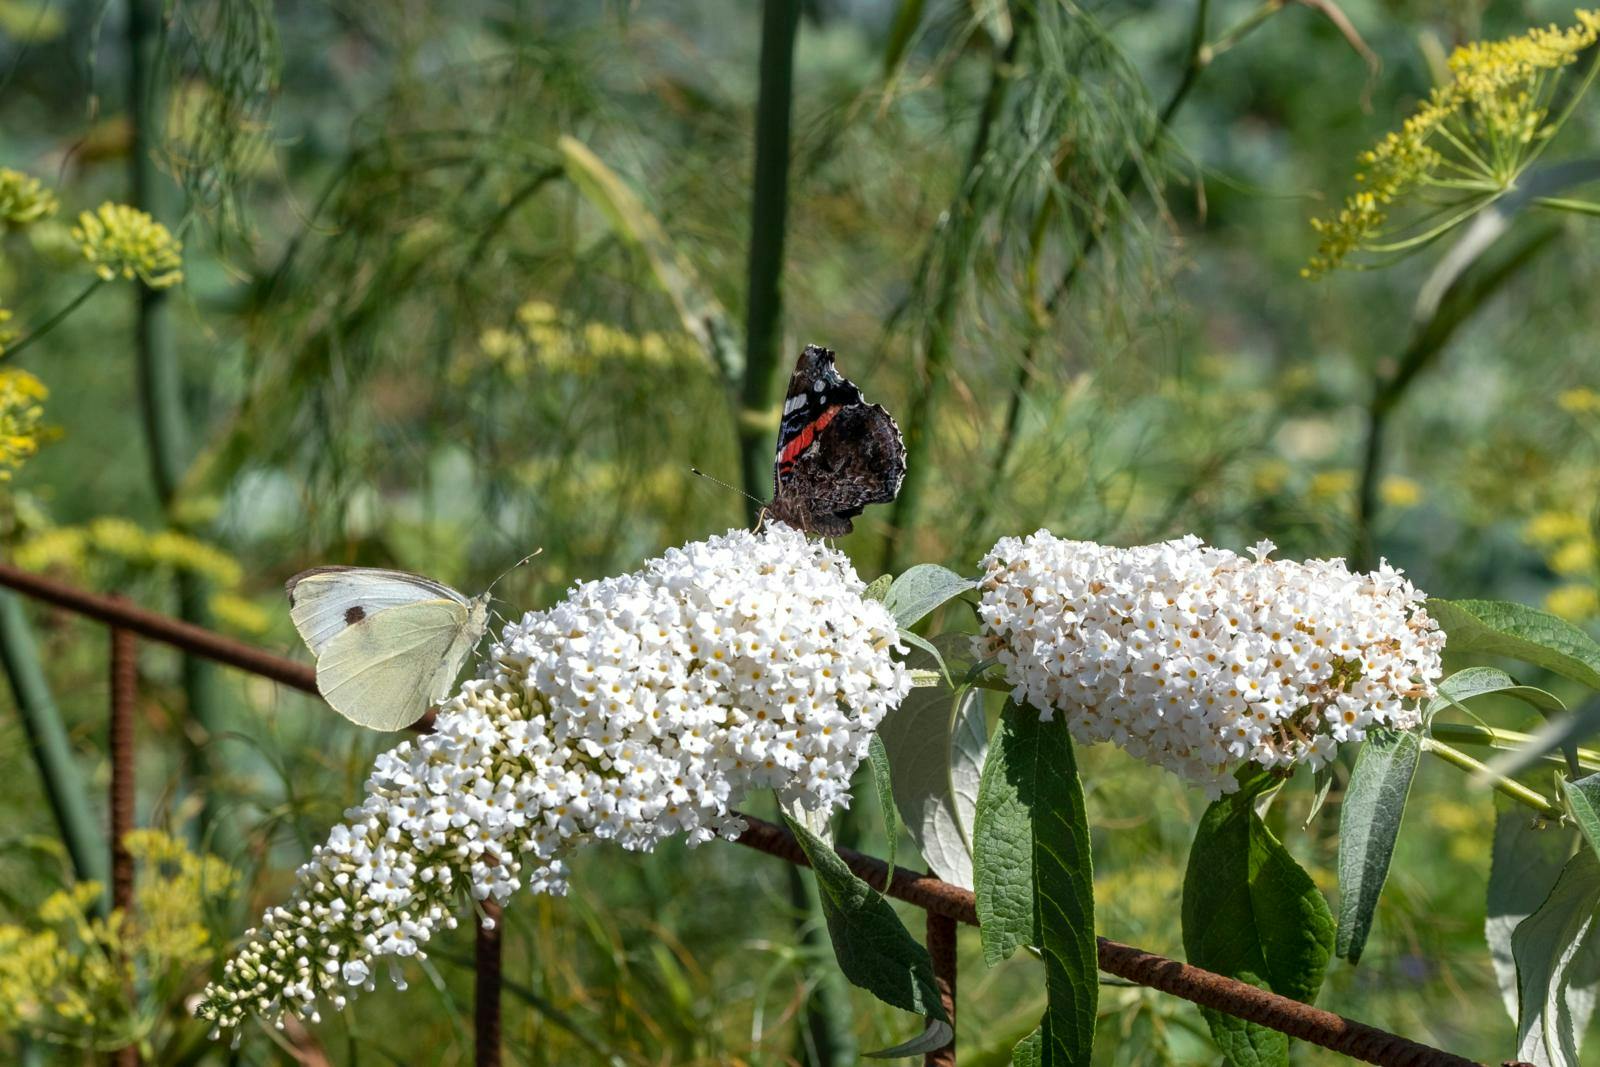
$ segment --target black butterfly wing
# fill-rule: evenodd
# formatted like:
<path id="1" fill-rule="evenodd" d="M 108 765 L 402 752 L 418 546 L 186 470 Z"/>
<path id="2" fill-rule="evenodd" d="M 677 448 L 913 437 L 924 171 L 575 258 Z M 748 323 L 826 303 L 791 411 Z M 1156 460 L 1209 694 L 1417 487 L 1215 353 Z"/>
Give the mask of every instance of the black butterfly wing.
<path id="1" fill-rule="evenodd" d="M 811 441 L 787 465 L 779 480 L 771 511 L 775 518 L 810 532 L 840 537 L 852 531 L 852 519 L 869 504 L 890 502 L 895 498 L 906 470 L 906 453 L 901 433 L 891 416 L 879 405 L 858 403 L 827 410 L 820 425 L 812 423 Z"/>
<path id="2" fill-rule="evenodd" d="M 830 418 L 829 411 L 863 403 L 859 389 L 835 369 L 835 352 L 815 345 L 807 345 L 798 360 L 786 393 L 774 463 L 774 497 L 779 494 L 794 459 L 811 446 L 823 420 Z"/>

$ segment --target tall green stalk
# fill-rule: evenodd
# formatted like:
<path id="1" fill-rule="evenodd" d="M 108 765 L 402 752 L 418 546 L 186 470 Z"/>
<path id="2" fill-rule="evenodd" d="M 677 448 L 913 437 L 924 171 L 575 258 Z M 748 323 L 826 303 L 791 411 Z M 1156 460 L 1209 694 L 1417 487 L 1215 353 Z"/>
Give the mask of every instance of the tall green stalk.
<path id="1" fill-rule="evenodd" d="M 778 368 L 782 363 L 782 278 L 786 232 L 794 49 L 800 14 L 800 0 L 765 0 L 759 63 L 759 87 L 755 121 L 755 149 L 745 324 L 746 358 L 740 396 L 738 428 L 741 472 L 746 493 L 763 500 L 771 491 L 772 439 L 775 429 L 773 387 Z M 752 520 L 760 506 L 751 501 L 746 506 Z"/>
<path id="2" fill-rule="evenodd" d="M 188 427 L 183 407 L 181 372 L 168 290 L 154 290 L 136 281 L 136 350 L 141 411 L 153 489 L 169 520 L 189 459 Z M 173 187 L 156 166 L 155 153 L 162 143 L 167 97 L 160 70 L 162 0 L 129 0 L 127 34 L 129 68 L 128 103 L 132 132 L 129 175 L 134 203 L 161 223 L 173 224 Z M 189 777 L 202 790 L 204 802 L 199 830 L 203 835 L 212 827 L 214 807 L 206 745 L 217 732 L 217 719 L 222 703 L 216 667 L 198 656 L 186 655 L 182 670 L 190 720 L 201 734 L 187 751 Z M 177 578 L 179 611 L 184 620 L 200 626 L 210 626 L 206 583 L 194 575 L 182 574 Z"/>
<path id="3" fill-rule="evenodd" d="M 746 494 L 764 500 L 771 491 L 772 441 L 776 428 L 774 388 L 778 370 L 782 364 L 782 281 L 787 225 L 794 53 L 800 18 L 800 0 L 764 0 L 755 127 L 755 149 L 745 319 L 745 364 L 739 386 L 738 428 L 741 474 Z M 856 1062 L 857 1052 L 851 1029 L 848 993 L 836 969 L 821 962 L 807 967 L 807 981 L 811 988 L 804 1010 L 804 1027 L 799 1050 L 801 1061 L 813 1067 L 839 1067 Z M 818 896 L 809 879 L 792 870 L 789 887 L 800 937 L 810 946 L 821 948 L 825 926 Z M 746 506 L 749 519 L 755 520 L 760 505 L 751 499 Z"/>
<path id="4" fill-rule="evenodd" d="M 1455 282 L 1426 321 L 1416 324 L 1408 343 L 1396 360 L 1379 363 L 1369 404 L 1358 487 L 1355 532 L 1351 553 L 1352 567 L 1365 571 L 1375 565 L 1378 557 L 1375 529 L 1381 507 L 1379 489 L 1390 421 L 1418 376 L 1436 362 L 1459 327 L 1483 307 L 1499 288 L 1537 256 L 1560 231 L 1548 226 L 1538 229 L 1497 260 Z"/>
<path id="5" fill-rule="evenodd" d="M 65 726 L 49 687 L 23 604 L 16 594 L 0 590 L 0 654 L 24 728 L 32 756 L 41 776 L 50 808 L 78 879 L 107 883 L 108 863 L 106 846 L 83 777 L 75 761 Z"/>

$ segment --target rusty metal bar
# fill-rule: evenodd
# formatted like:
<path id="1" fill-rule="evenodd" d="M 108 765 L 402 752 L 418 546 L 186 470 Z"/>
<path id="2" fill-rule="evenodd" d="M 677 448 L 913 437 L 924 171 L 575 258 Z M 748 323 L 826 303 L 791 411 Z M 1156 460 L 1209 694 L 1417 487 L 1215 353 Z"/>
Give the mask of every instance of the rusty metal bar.
<path id="1" fill-rule="evenodd" d="M 1379 1067 L 1480 1067 L 1472 1061 L 1258 988 L 1246 983 L 1103 938 L 1098 938 L 1099 967 L 1103 971 L 1207 1007 L 1257 1023 Z M 928 911 L 975 927 L 978 923 L 974 893 L 932 877 L 895 867 L 893 879 L 886 887 L 887 863 L 844 847 L 836 850 L 853 872 L 877 889 Z M 804 867 L 810 864 L 789 830 L 752 816 L 742 815 L 750 826 L 737 842 Z"/>
<path id="2" fill-rule="evenodd" d="M 925 1067 L 956 1067 L 954 1029 L 956 1025 L 957 939 L 958 926 L 956 920 L 947 916 L 929 912 L 926 917 L 926 946 L 930 955 L 935 979 L 945 1011 L 952 1028 L 952 1037 L 950 1043 L 925 1055 Z"/>
<path id="3" fill-rule="evenodd" d="M 501 905 L 491 899 L 482 902 L 481 906 L 492 927 L 479 920 L 476 927 L 475 950 L 475 1067 L 501 1067 L 501 1047 L 502 927 L 503 922 Z"/>
<path id="4" fill-rule="evenodd" d="M 315 695 L 317 691 L 314 668 L 168 616 L 86 591 L 0 562 L 0 583 L 28 596 L 146 637 Z"/>
<path id="5" fill-rule="evenodd" d="M 273 653 L 198 626 L 125 602 L 118 598 L 97 594 L 0 562 L 0 585 L 66 610 L 212 660 L 319 697 L 314 667 Z M 431 710 L 408 729 L 425 732 L 434 717 Z"/>
<path id="6" fill-rule="evenodd" d="M 135 787 L 135 748 L 134 737 L 137 691 L 137 659 L 136 636 L 130 631 L 114 627 L 110 632 L 110 708 L 109 725 L 110 783 L 109 787 L 111 890 L 112 908 L 127 915 L 133 905 L 134 863 L 125 839 L 134 827 Z M 114 1050 L 110 1058 L 113 1067 L 138 1067 L 139 1055 L 136 1045 Z M 130 988 L 126 992 L 131 999 L 136 993 Z"/>
<path id="7" fill-rule="evenodd" d="M 1223 976 L 1103 938 L 1098 939 L 1099 969 L 1193 1002 L 1267 1026 L 1308 1042 L 1381 1067 L 1480 1067 L 1472 1061 Z M 0 583 L 24 594 L 308 692 L 316 692 L 312 668 L 205 630 L 0 563 Z M 933 914 L 975 927 L 978 922 L 973 892 L 897 866 L 890 882 L 884 861 L 843 847 L 838 852 L 852 870 L 875 888 Z M 746 814 L 748 828 L 737 842 L 800 866 L 810 866 L 797 842 L 787 830 Z M 499 987 L 498 935 L 496 931 L 493 977 Z M 498 1007 L 494 1011 L 495 1047 L 498 1051 Z M 426 718 L 411 728 L 425 730 L 431 727 Z"/>

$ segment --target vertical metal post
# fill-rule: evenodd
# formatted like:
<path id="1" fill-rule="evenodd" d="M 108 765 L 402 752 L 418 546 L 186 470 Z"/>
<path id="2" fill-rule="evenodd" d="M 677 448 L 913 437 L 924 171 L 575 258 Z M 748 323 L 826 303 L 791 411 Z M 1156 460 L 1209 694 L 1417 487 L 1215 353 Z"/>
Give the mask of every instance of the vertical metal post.
<path id="1" fill-rule="evenodd" d="M 476 928 L 475 952 L 475 1067 L 501 1067 L 501 1020 L 500 1015 L 502 948 L 502 908 L 493 899 L 482 902 L 481 906 L 492 927 L 479 922 Z"/>
<path id="2" fill-rule="evenodd" d="M 133 858 L 126 845 L 125 836 L 133 829 L 135 798 L 134 718 L 137 693 L 136 636 L 129 630 L 111 629 L 110 683 L 111 697 L 109 740 L 111 768 L 109 795 L 110 824 L 111 898 L 112 908 L 127 914 L 133 903 L 134 875 Z M 113 1067 L 138 1067 L 139 1055 L 136 1045 L 114 1051 L 111 1058 Z"/>
<path id="3" fill-rule="evenodd" d="M 926 917 L 926 944 L 931 958 L 934 975 L 945 1011 L 952 1029 L 951 1042 L 943 1048 L 925 1054 L 925 1067 L 955 1067 L 956 1061 L 954 1030 L 956 1024 L 957 942 L 957 923 L 955 919 L 929 911 Z"/>

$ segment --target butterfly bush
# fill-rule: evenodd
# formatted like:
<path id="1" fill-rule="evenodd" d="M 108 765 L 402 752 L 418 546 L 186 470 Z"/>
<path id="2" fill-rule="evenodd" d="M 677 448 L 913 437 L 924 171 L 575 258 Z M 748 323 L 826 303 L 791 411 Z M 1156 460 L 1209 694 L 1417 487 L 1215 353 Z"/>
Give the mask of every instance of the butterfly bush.
<path id="1" fill-rule="evenodd" d="M 286 1012 L 316 1019 L 319 1002 L 341 1007 L 356 989 L 371 988 L 381 959 L 403 988 L 397 961 L 417 955 L 437 930 L 454 928 L 465 899 L 504 901 L 521 885 L 556 895 L 566 890 L 564 856 L 587 840 L 612 840 L 644 852 L 680 833 L 693 845 L 745 829 L 731 806 L 751 790 L 772 787 L 788 802 L 828 811 L 848 803 L 847 787 L 878 723 L 911 688 L 894 619 L 881 603 L 863 598 L 864 586 L 845 556 L 785 526 L 734 532 L 670 551 L 633 574 L 575 585 L 563 602 L 506 626 L 481 673 L 440 709 L 433 734 L 404 742 L 377 758 L 364 798 L 299 870 L 291 902 L 268 911 L 204 997 L 198 1013 L 225 1029 L 251 1013 L 279 1023 Z"/>
<path id="2" fill-rule="evenodd" d="M 1341 560 L 1270 561 L 1271 541 L 1255 545 L 1253 561 L 1192 537 L 1128 549 L 1060 539 L 1042 530 L 1025 539 L 1003 538 L 984 559 L 979 655 L 999 661 L 1015 699 L 1038 709 L 1045 720 L 1059 710 L 1079 743 L 1113 741 L 1141 760 L 1164 767 L 1218 795 L 1236 789 L 1228 767 L 1243 759 L 1271 768 L 1327 763 L 1341 742 L 1361 739 L 1373 726 L 1411 727 L 1419 720 L 1418 702 L 1434 697 L 1444 635 L 1422 607 L 1423 594 L 1386 562 L 1370 574 L 1353 574 Z"/>

